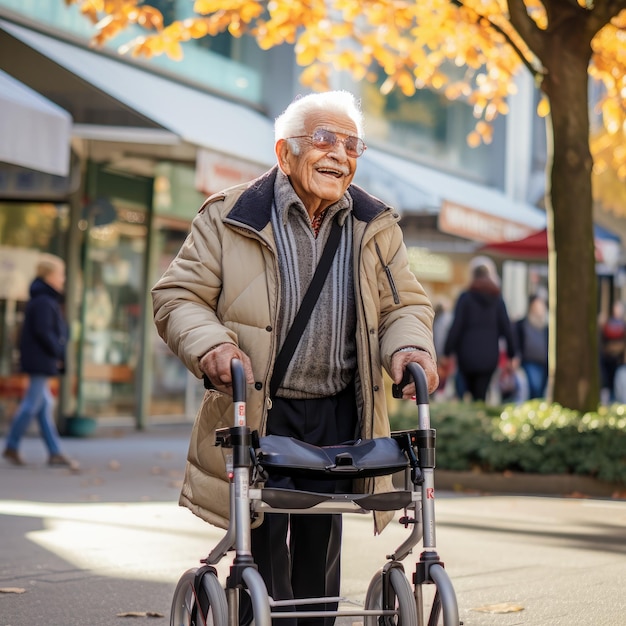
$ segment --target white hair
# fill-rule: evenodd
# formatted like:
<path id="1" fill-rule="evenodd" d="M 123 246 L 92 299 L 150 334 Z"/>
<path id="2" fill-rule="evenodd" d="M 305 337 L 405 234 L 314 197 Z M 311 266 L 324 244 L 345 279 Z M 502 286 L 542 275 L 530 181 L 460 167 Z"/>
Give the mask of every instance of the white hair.
<path id="1" fill-rule="evenodd" d="M 363 117 L 358 103 L 353 94 L 347 91 L 327 91 L 329 92 L 313 93 L 295 99 L 275 121 L 275 141 L 306 134 L 305 122 L 310 114 L 321 110 L 325 112 L 344 115 L 348 116 L 354 123 L 357 129 L 357 135 L 363 139 Z"/>
<path id="2" fill-rule="evenodd" d="M 36 268 L 36 277 L 44 279 L 58 269 L 65 270 L 65 261 L 61 258 L 55 255 L 47 253 L 41 253 L 39 256 Z"/>

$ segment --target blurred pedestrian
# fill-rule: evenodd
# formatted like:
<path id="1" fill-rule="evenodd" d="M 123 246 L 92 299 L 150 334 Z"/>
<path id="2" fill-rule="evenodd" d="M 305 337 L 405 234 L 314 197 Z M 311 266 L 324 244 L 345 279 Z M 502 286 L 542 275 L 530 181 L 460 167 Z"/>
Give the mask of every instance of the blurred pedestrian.
<path id="1" fill-rule="evenodd" d="M 54 419 L 54 399 L 49 386 L 50 380 L 65 370 L 65 353 L 68 336 L 68 329 L 62 310 L 63 295 L 65 282 L 65 262 L 60 258 L 50 254 L 42 254 L 37 265 L 35 278 L 30 286 L 30 299 L 26 307 L 20 341 L 21 370 L 29 376 L 29 384 L 25 395 L 14 417 L 6 441 L 3 457 L 12 464 L 20 466 L 25 464 L 19 453 L 19 444 L 33 417 L 37 418 L 40 432 L 49 454 L 48 465 L 74 468 L 78 465 L 61 453 L 59 436 Z"/>
<path id="2" fill-rule="evenodd" d="M 616 300 L 612 307 L 610 317 L 601 325 L 600 334 L 600 356 L 601 380 L 603 395 L 607 401 L 611 402 L 615 400 L 615 377 L 617 369 L 624 363 L 626 348 L 626 325 L 624 304 L 620 300 Z"/>
<path id="3" fill-rule="evenodd" d="M 515 336 L 520 364 L 526 376 L 528 391 L 528 399 L 544 397 L 548 378 L 548 314 L 547 305 L 544 299 L 538 295 L 532 294 L 529 299 L 527 314 L 515 323 Z"/>
<path id="4" fill-rule="evenodd" d="M 500 348 L 500 338 L 505 339 L 507 362 L 513 362 L 515 355 L 515 346 L 512 328 L 501 292 L 498 277 L 492 262 L 486 257 L 477 257 L 470 262 L 471 281 L 467 289 L 461 293 L 455 305 L 454 318 L 445 343 L 444 357 L 456 356 L 457 374 L 457 395 L 462 398 L 468 392 L 473 400 L 485 401 L 491 380 L 499 364 Z"/>
<path id="5" fill-rule="evenodd" d="M 450 359 L 446 359 L 444 355 L 445 342 L 451 325 L 453 320 L 453 313 L 451 304 L 448 298 L 444 296 L 439 301 L 434 304 L 433 337 L 434 344 L 437 357 L 437 365 L 439 377 L 439 386 L 435 392 L 435 396 L 441 398 L 446 396 L 450 387 L 449 383 L 454 372 L 454 364 Z"/>

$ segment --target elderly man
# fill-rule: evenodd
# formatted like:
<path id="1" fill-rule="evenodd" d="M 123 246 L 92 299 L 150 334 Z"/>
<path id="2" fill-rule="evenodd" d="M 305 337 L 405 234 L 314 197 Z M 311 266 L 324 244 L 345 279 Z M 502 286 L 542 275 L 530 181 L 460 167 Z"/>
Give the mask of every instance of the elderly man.
<path id="1" fill-rule="evenodd" d="M 315 445 L 330 445 L 353 439 L 388 436 L 389 428 L 382 368 L 399 384 L 407 362 L 419 362 L 426 371 L 430 392 L 438 385 L 432 334 L 433 311 L 427 295 L 410 270 L 396 211 L 352 184 L 358 159 L 365 151 L 361 113 L 351 93 L 334 91 L 297 98 L 275 122 L 276 166 L 257 180 L 217 193 L 204 203 L 180 252 L 153 290 L 155 322 L 161 337 L 197 377 L 206 375 L 214 388 L 206 394 L 194 425 L 180 502 L 211 524 L 226 527 L 229 506 L 227 476 L 221 451 L 214 447 L 214 429 L 230 425 L 232 412 L 230 361 L 235 357 L 243 361 L 249 386 L 247 402 L 250 427 L 264 434 L 288 435 Z M 252 552 L 272 598 L 335 597 L 339 592 L 339 557 L 341 541 L 341 516 L 268 514 L 252 534 Z M 282 378 L 269 390 L 276 358 L 292 324 L 335 222 L 342 228 L 329 273 Z M 300 489 L 345 489 L 345 485 L 314 484 L 301 479 L 288 485 Z M 369 481 L 365 489 L 379 491 L 391 488 L 389 477 Z M 380 532 L 389 519 L 389 514 L 375 514 L 375 532 Z M 406 399 L 415 393 L 413 383 L 402 389 Z M 272 476 L 268 484 L 280 484 Z"/>

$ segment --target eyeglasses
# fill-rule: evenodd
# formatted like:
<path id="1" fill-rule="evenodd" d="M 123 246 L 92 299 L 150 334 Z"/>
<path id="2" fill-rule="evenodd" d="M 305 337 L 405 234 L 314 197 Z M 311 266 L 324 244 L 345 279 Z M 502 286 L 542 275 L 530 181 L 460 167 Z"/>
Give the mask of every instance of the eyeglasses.
<path id="1" fill-rule="evenodd" d="M 338 141 L 343 143 L 346 153 L 349 157 L 356 158 L 361 156 L 367 148 L 363 140 L 355 136 L 348 136 L 344 139 L 340 139 L 335 132 L 323 129 L 316 129 L 311 136 L 296 136 L 288 138 L 290 139 L 306 139 L 310 141 L 313 146 L 317 149 L 325 151 L 329 151 L 335 146 Z"/>

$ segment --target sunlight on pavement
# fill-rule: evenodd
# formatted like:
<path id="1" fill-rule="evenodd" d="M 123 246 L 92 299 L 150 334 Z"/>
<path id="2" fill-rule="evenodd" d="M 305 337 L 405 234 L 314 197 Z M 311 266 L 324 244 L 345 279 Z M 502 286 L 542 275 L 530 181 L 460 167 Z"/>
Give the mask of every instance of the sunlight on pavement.
<path id="1" fill-rule="evenodd" d="M 25 536 L 29 540 L 82 570 L 105 576 L 161 582 L 175 583 L 185 570 L 198 566 L 200 561 L 222 537 L 224 531 L 214 528 L 175 503 L 106 503 L 62 504 L 19 501 L 0 501 L 0 515 L 41 519 L 42 529 L 28 532 Z M 368 515 L 355 515 L 344 518 L 344 554 L 350 554 L 343 561 L 342 594 L 354 598 L 363 598 L 370 579 L 384 563 L 386 554 L 398 547 L 407 535 L 405 529 L 397 523 L 392 525 L 381 535 L 374 537 L 372 517 Z M 226 557 L 218 565 L 220 580 L 225 581 L 231 559 Z M 415 558 L 408 556 L 406 566 L 409 573 L 419 553 L 419 545 Z"/>
<path id="2" fill-rule="evenodd" d="M 223 531 L 212 527 L 174 503 L 106 504 L 61 504 L 12 501 L 1 501 L 0 514 L 41 519 L 43 528 L 26 534 L 26 538 L 80 569 L 101 575 L 161 582 L 176 582 L 183 571 L 199 565 L 199 559 L 205 557 L 213 544 L 219 540 Z M 218 569 L 226 571 L 230 563 L 225 558 Z"/>

